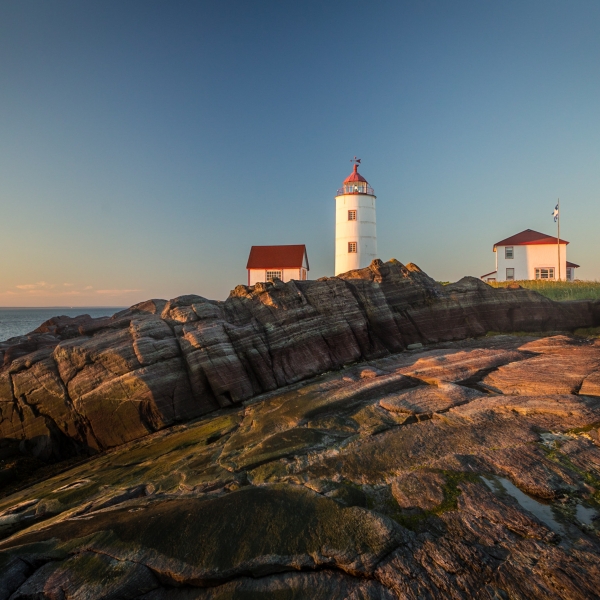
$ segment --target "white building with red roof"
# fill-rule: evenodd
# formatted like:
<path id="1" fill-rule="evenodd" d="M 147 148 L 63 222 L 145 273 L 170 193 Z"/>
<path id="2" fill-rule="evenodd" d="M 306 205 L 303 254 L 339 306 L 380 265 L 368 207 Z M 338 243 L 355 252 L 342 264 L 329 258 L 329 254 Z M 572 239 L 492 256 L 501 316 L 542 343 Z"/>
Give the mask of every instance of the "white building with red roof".
<path id="1" fill-rule="evenodd" d="M 366 179 L 358 173 L 358 165 L 361 160 L 355 158 L 353 171 L 343 183 L 342 188 L 338 189 L 336 198 L 335 261 L 335 275 L 349 271 L 366 267 L 377 257 L 376 211 L 374 190 L 369 185 Z"/>
<path id="2" fill-rule="evenodd" d="M 491 281 L 532 280 L 534 279 L 549 280 L 565 279 L 571 281 L 575 279 L 575 270 L 579 265 L 566 261 L 568 241 L 528 229 L 494 244 L 493 251 L 496 255 L 496 270 L 481 276 L 482 281 Z"/>
<path id="3" fill-rule="evenodd" d="M 277 245 L 275 246 L 252 246 L 247 264 L 248 278 L 248 286 L 254 285 L 259 282 L 273 281 L 273 279 L 279 279 L 285 282 L 292 280 L 306 280 L 309 266 L 305 245 Z"/>

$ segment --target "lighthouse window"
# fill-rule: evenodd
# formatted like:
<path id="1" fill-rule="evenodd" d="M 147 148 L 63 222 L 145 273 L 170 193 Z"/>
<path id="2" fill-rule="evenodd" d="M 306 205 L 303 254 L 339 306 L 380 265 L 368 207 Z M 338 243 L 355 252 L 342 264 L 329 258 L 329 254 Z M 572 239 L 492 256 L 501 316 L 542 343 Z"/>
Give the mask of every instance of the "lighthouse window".
<path id="1" fill-rule="evenodd" d="M 357 251 L 357 243 L 355 242 L 348 242 L 348 252 L 351 253 L 356 253 Z"/>
<path id="2" fill-rule="evenodd" d="M 282 279 L 282 271 L 278 270 L 267 270 L 266 273 L 266 280 L 267 282 L 272 281 L 276 278 L 278 279 Z"/>
<path id="3" fill-rule="evenodd" d="M 349 210 L 348 213 L 348 220 L 351 221 L 355 221 L 357 218 L 357 211 L 355 210 Z"/>

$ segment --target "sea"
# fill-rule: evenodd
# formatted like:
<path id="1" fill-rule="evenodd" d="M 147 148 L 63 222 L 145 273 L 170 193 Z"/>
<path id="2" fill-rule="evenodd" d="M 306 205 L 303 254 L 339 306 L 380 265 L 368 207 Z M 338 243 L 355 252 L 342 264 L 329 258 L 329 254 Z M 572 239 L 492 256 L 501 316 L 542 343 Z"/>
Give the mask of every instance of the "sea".
<path id="1" fill-rule="evenodd" d="M 15 337 L 27 334 L 41 325 L 42 323 L 55 316 L 67 316 L 72 317 L 87 314 L 94 318 L 98 317 L 111 316 L 125 307 L 49 307 L 47 308 L 0 308 L 0 342 Z"/>

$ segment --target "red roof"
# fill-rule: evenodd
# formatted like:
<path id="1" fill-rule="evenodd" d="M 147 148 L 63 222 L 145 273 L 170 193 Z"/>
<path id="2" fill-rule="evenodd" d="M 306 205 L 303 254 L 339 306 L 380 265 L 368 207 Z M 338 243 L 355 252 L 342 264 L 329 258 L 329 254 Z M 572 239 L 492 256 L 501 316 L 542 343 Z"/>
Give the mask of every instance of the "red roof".
<path id="1" fill-rule="evenodd" d="M 580 265 L 567 261 L 566 264 L 567 267 L 572 268 L 579 268 L 580 266 Z"/>
<path id="2" fill-rule="evenodd" d="M 253 246 L 252 245 L 246 269 L 291 268 L 299 268 L 303 266 L 303 262 L 306 256 L 306 264 L 308 270 L 308 261 L 305 245 L 279 245 L 277 246 Z"/>
<path id="3" fill-rule="evenodd" d="M 349 183 L 360 182 L 368 183 L 367 180 L 358 173 L 358 165 L 354 164 L 353 172 L 343 181 L 344 185 Z"/>
<path id="4" fill-rule="evenodd" d="M 496 269 L 495 271 L 487 273 L 481 276 L 480 275 L 480 279 L 484 279 L 482 278 L 487 277 L 490 275 L 497 273 Z"/>
<path id="5" fill-rule="evenodd" d="M 499 246 L 531 245 L 553 244 L 557 245 L 557 238 L 529 229 L 527 229 L 519 233 L 494 244 L 494 247 Z M 561 239 L 560 244 L 568 244 L 569 242 Z"/>

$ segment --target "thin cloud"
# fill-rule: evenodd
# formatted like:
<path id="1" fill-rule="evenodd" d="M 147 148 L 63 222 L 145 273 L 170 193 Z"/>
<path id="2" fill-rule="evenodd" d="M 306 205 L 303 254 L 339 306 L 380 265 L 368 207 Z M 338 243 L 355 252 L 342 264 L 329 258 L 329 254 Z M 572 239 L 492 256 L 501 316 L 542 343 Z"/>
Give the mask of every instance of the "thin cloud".
<path id="1" fill-rule="evenodd" d="M 107 290 L 96 290 L 97 295 L 98 294 L 105 295 L 115 295 L 131 293 L 143 291 L 140 289 L 109 289 Z"/>
<path id="2" fill-rule="evenodd" d="M 20 285 L 16 285 L 15 287 L 20 290 L 30 291 L 31 290 L 50 290 L 57 286 L 51 283 L 47 283 L 44 281 L 39 281 L 36 283 L 23 283 Z"/>
<path id="3" fill-rule="evenodd" d="M 91 293 L 92 286 L 88 286 L 82 289 L 77 287 L 74 283 L 53 284 L 43 281 L 27 284 L 21 284 L 14 286 L 14 288 L 0 293 L 0 295 L 9 296 L 18 296 L 18 295 L 30 297 L 76 297 Z"/>
<path id="4" fill-rule="evenodd" d="M 93 286 L 89 285 L 82 287 L 72 283 L 53 284 L 43 281 L 35 283 L 23 284 L 16 285 L 11 289 L 0 291 L 0 297 L 23 298 L 35 299 L 46 298 L 83 298 L 98 295 L 105 297 L 114 297 L 141 292 L 141 289 L 107 289 L 95 290 Z"/>

